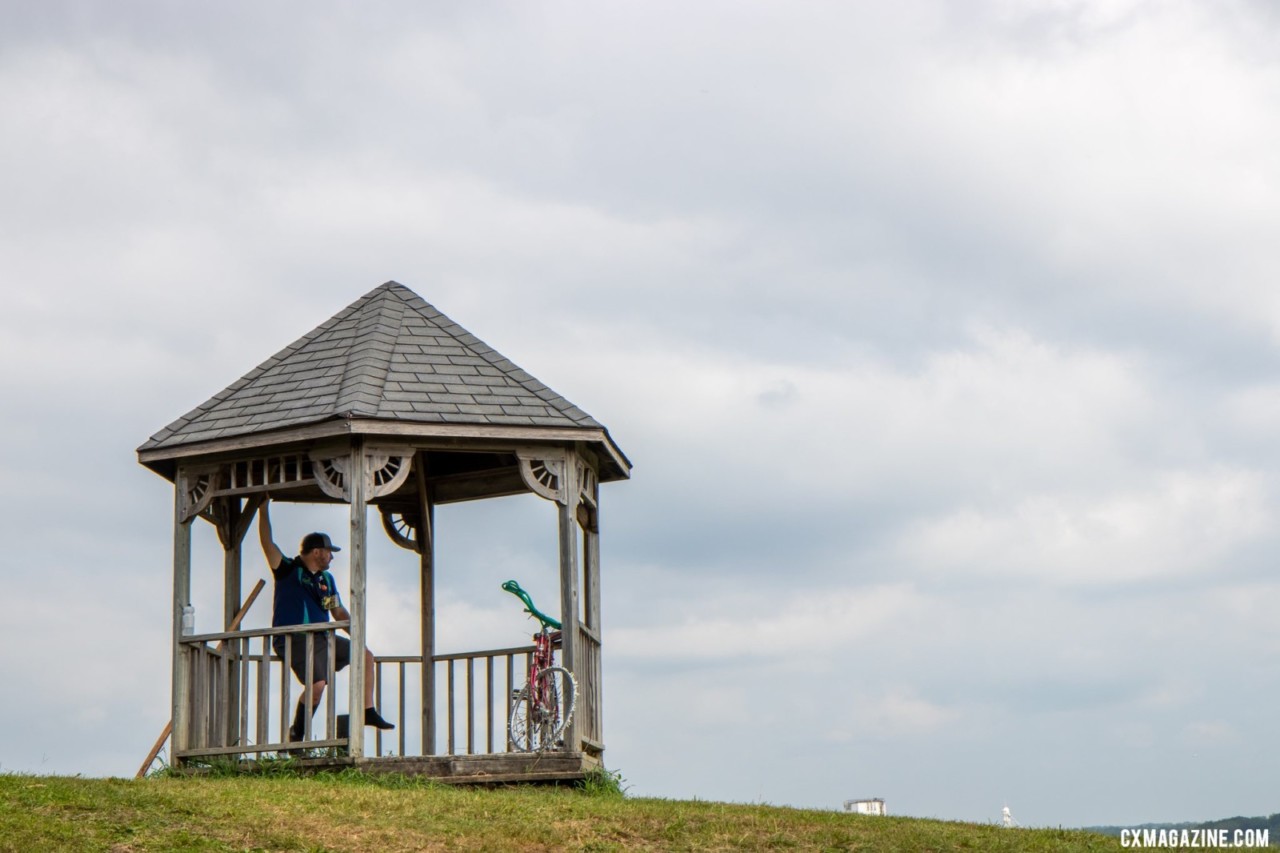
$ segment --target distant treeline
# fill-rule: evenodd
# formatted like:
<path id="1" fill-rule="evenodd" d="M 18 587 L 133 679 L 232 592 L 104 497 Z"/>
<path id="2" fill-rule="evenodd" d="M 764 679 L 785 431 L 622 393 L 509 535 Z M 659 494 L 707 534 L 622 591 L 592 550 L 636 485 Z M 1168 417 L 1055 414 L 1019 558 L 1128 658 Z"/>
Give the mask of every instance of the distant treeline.
<path id="1" fill-rule="evenodd" d="M 1137 829 L 1172 830 L 1195 829 L 1215 830 L 1224 829 L 1230 832 L 1237 830 L 1268 830 L 1270 846 L 1280 846 L 1280 812 L 1266 817 L 1244 817 L 1240 816 L 1207 822 L 1167 823 L 1153 823 L 1134 826 L 1097 826 L 1084 828 L 1090 831 L 1107 835 L 1120 836 L 1123 829 Z"/>

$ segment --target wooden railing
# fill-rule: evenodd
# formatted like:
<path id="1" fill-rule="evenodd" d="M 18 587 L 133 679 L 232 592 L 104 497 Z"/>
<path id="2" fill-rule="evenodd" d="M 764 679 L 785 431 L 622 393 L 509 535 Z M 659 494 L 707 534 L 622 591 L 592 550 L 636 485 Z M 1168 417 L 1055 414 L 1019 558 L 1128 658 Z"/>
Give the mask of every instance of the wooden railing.
<path id="1" fill-rule="evenodd" d="M 272 663 L 281 662 L 285 673 L 290 672 L 294 644 L 285 642 L 283 657 L 273 653 L 272 638 L 297 633 L 305 634 L 305 672 L 314 672 L 315 636 L 349 626 L 345 621 L 189 636 L 180 640 L 189 689 L 186 710 L 185 744 L 175 739 L 174 756 L 182 759 L 284 750 L 301 745 L 287 740 L 294 713 L 293 677 L 275 678 L 276 690 L 272 690 Z M 347 738 L 337 738 L 335 690 L 327 689 L 324 697 L 326 738 L 315 740 L 312 721 L 307 718 L 304 739 L 307 747 L 346 746 Z M 324 668 L 326 682 L 331 686 L 335 679 L 335 643 L 329 642 Z M 278 707 L 278 727 L 271 723 Z"/>
<path id="2" fill-rule="evenodd" d="M 417 745 L 423 755 L 467 755 L 509 752 L 507 729 L 513 693 L 524 684 L 533 651 L 533 646 L 519 647 L 440 655 L 433 657 L 435 697 L 434 708 L 435 736 L 421 736 L 427 729 L 421 686 L 422 656 L 380 656 L 376 658 L 377 688 L 375 699 L 386 718 L 388 707 L 396 708 L 397 732 L 389 736 L 378 731 L 373 740 L 373 754 L 379 756 L 390 754 L 407 755 Z M 420 723 L 414 727 L 420 736 L 415 742 L 408 733 L 408 714 L 416 715 Z M 393 738 L 396 743 L 393 750 L 387 742 Z M 389 673 L 394 676 L 392 683 L 386 680 Z"/>
<path id="3" fill-rule="evenodd" d="M 599 636 L 593 629 L 579 623 L 579 663 L 577 676 L 578 692 L 574 716 L 577 721 L 579 739 L 586 751 L 598 754 L 603 751 L 601 686 L 601 644 Z"/>
<path id="4" fill-rule="evenodd" d="M 287 741 L 298 697 L 304 688 L 290 672 L 292 643 L 285 643 L 283 657 L 273 652 L 271 638 L 285 634 L 331 632 L 348 624 L 335 622 L 182 637 L 182 649 L 189 672 L 187 743 L 176 747 L 174 756 L 181 759 L 275 752 L 296 748 L 346 748 L 347 737 L 338 738 L 333 643 L 327 643 L 325 711 L 309 726 L 303 743 Z M 384 756 L 493 754 L 511 751 L 507 730 L 513 694 L 524 685 L 534 650 L 528 646 L 439 655 L 433 658 L 434 701 L 431 715 L 425 714 L 421 656 L 380 656 L 375 658 L 375 705 L 397 728 L 389 732 L 378 731 L 365 743 L 369 755 Z M 591 751 L 600 750 L 600 641 L 586 627 L 580 629 L 581 658 L 575 716 L 584 747 Z M 306 642 L 309 673 L 315 644 L 310 639 Z M 434 720 L 434 736 L 430 733 L 429 715 Z"/>

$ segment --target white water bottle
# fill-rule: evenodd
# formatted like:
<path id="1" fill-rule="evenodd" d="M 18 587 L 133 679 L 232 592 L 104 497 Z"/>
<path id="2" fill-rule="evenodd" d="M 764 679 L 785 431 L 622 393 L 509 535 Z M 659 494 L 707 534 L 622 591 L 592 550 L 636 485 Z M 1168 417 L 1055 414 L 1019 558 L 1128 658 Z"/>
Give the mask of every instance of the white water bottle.
<path id="1" fill-rule="evenodd" d="M 181 630 L 183 635 L 190 635 L 194 633 L 194 608 L 192 604 L 188 604 L 183 607 L 182 615 Z"/>

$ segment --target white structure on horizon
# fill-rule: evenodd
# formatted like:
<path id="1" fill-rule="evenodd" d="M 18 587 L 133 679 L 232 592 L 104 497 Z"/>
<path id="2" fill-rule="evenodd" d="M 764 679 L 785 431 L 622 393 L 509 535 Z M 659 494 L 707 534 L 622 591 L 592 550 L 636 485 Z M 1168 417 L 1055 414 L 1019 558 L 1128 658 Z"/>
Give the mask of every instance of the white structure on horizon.
<path id="1" fill-rule="evenodd" d="M 1015 827 L 1018 825 L 1016 820 L 1012 816 L 1010 808 L 1007 805 L 1002 808 L 1002 825 L 1007 828 Z"/>
<path id="2" fill-rule="evenodd" d="M 843 805 L 844 812 L 868 815 L 885 816 L 887 812 L 884 799 L 878 798 L 871 799 L 846 800 Z"/>

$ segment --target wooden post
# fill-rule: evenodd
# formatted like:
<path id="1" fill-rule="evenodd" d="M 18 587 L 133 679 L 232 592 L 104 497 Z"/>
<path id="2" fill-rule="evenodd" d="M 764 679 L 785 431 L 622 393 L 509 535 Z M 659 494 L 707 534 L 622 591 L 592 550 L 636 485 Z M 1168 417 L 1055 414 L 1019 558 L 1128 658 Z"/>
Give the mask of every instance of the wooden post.
<path id="1" fill-rule="evenodd" d="M 182 646 L 184 608 L 190 605 L 191 577 L 191 520 L 183 520 L 188 482 L 185 470 L 180 470 L 175 480 L 175 496 L 173 569 L 171 720 L 173 724 L 171 753 L 173 757 L 171 764 L 176 767 L 181 763 L 176 757 L 179 752 L 188 748 L 190 739 L 190 710 L 191 688 L 188 661 Z"/>
<path id="2" fill-rule="evenodd" d="M 587 526 L 584 530 L 584 578 L 585 624 L 596 633 L 600 633 L 601 596 L 600 591 L 600 551 L 598 530 Z"/>
<path id="3" fill-rule="evenodd" d="M 242 573 L 242 543 L 247 530 L 263 500 L 262 495 L 252 495 L 243 506 L 240 497 L 228 496 L 217 498 L 212 506 L 215 511 L 216 527 L 220 541 L 224 549 L 224 630 L 234 630 L 233 624 L 241 605 Z M 230 665 L 231 676 L 228 683 L 227 708 L 232 709 L 240 706 L 240 685 L 239 670 L 242 663 L 233 659 Z M 228 745 L 236 744 L 241 737 L 238 715 L 230 714 L 227 718 L 226 740 Z"/>
<path id="4" fill-rule="evenodd" d="M 224 615 L 223 622 L 225 630 L 230 630 L 230 625 L 240 604 L 242 587 L 242 559 L 241 542 L 237 541 L 224 552 Z"/>
<path id="5" fill-rule="evenodd" d="M 364 757 L 364 687 L 366 675 L 372 677 L 372 673 L 365 674 L 366 626 L 366 545 L 367 523 L 366 500 L 367 467 L 362 438 L 356 437 L 352 444 L 349 469 L 350 495 L 350 592 L 348 604 L 350 615 L 351 664 L 349 670 L 349 711 L 350 715 L 349 738 L 349 753 L 352 758 L 358 759 Z"/>
<path id="6" fill-rule="evenodd" d="M 586 701 L 580 705 L 589 712 L 585 728 L 586 734 L 602 748 L 603 744 L 602 715 L 602 648 L 599 529 L 598 525 L 599 499 L 596 495 L 596 504 L 588 526 L 584 527 L 584 571 L 585 623 L 594 635 L 596 646 L 589 658 L 583 686 Z"/>
<path id="7" fill-rule="evenodd" d="M 224 630 L 230 630 L 230 626 L 241 604 L 242 564 L 241 538 L 234 535 L 242 512 L 240 498 L 225 498 L 225 518 L 219 529 L 220 536 L 224 549 Z"/>
<path id="8" fill-rule="evenodd" d="M 219 533 L 224 549 L 224 603 L 223 630 L 232 630 L 230 626 L 241 603 L 242 575 L 242 559 L 241 538 L 235 535 L 241 513 L 241 500 L 237 497 L 224 498 L 223 520 L 219 527 Z M 228 690 L 224 696 L 229 710 L 238 708 L 240 703 L 239 676 L 241 663 L 233 658 L 230 667 Z M 228 745 L 235 745 L 240 740 L 239 714 L 230 713 L 227 718 L 226 736 Z"/>
<path id="9" fill-rule="evenodd" d="M 565 504 L 558 504 L 560 581 L 561 588 L 562 663 L 581 684 L 582 678 L 577 653 L 579 642 L 579 609 L 577 515 L 579 489 L 576 452 L 570 449 L 565 452 L 563 471 Z M 565 734 L 565 743 L 574 752 L 580 751 L 581 747 L 577 737 L 577 722 L 571 719 L 569 730 Z"/>
<path id="10" fill-rule="evenodd" d="M 422 703 L 422 755 L 435 755 L 436 718 L 435 709 L 435 679 L 434 656 L 435 649 L 434 552 L 434 509 L 430 501 L 426 455 L 425 451 L 418 451 L 415 458 L 420 509 L 418 548 L 420 554 L 421 600 L 421 643 L 422 665 L 421 685 Z"/>

